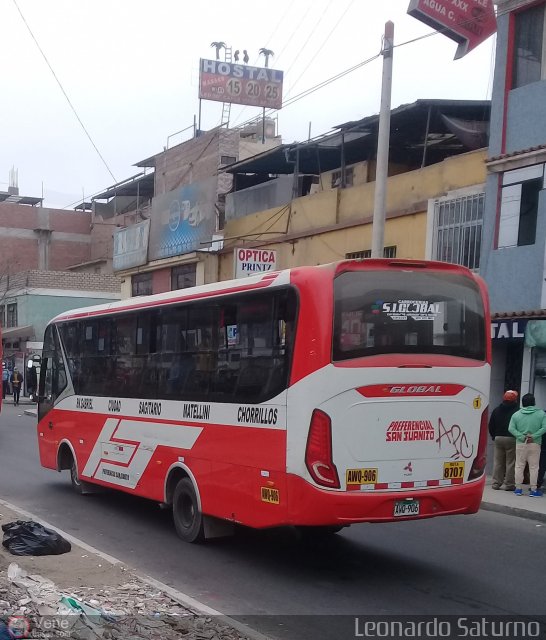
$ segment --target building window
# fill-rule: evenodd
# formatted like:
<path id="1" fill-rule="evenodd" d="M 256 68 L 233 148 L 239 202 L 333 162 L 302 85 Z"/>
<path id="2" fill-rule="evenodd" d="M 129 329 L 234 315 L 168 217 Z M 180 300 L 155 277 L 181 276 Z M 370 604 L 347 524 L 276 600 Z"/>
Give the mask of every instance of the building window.
<path id="1" fill-rule="evenodd" d="M 367 259 L 371 258 L 371 249 L 356 252 L 346 253 L 345 258 L 348 259 Z M 391 259 L 396 257 L 397 248 L 394 244 L 394 246 L 388 246 L 384 247 L 383 253 L 383 257 Z"/>
<path id="2" fill-rule="evenodd" d="M 220 164 L 223 165 L 229 165 L 235 163 L 237 159 L 236 158 L 235 156 L 224 155 L 220 155 Z"/>
<path id="3" fill-rule="evenodd" d="M 12 328 L 17 326 L 17 303 L 7 304 L 7 315 L 6 328 Z"/>
<path id="4" fill-rule="evenodd" d="M 544 166 L 542 164 L 506 172 L 504 173 L 501 194 L 501 202 L 498 247 L 526 246 L 534 244 L 536 240 L 536 231 L 539 197 L 544 185 Z"/>
<path id="5" fill-rule="evenodd" d="M 172 268 L 171 273 L 171 290 L 182 289 L 195 286 L 196 284 L 196 264 L 183 265 Z"/>
<path id="6" fill-rule="evenodd" d="M 434 224 L 432 257 L 437 260 L 459 264 L 475 270 L 479 268 L 485 194 L 479 193 L 471 195 L 458 197 L 449 197 L 437 199 L 434 203 Z"/>
<path id="7" fill-rule="evenodd" d="M 543 57 L 545 53 L 543 44 L 545 12 L 544 5 L 539 5 L 515 14 L 515 34 L 512 88 L 517 88 L 541 80 L 544 76 L 545 61 Z"/>
<path id="8" fill-rule="evenodd" d="M 152 273 L 151 272 L 138 274 L 132 276 L 132 296 L 151 295 L 153 290 L 152 279 Z"/>
<path id="9" fill-rule="evenodd" d="M 5 321 L 5 307 L 6 306 L 2 305 L 0 307 L 0 327 L 4 327 L 6 326 Z"/>
<path id="10" fill-rule="evenodd" d="M 342 183 L 342 170 L 338 170 L 331 173 L 331 187 L 334 188 L 343 186 Z M 347 167 L 345 170 L 345 187 L 349 187 L 353 186 L 354 178 L 354 167 Z"/>

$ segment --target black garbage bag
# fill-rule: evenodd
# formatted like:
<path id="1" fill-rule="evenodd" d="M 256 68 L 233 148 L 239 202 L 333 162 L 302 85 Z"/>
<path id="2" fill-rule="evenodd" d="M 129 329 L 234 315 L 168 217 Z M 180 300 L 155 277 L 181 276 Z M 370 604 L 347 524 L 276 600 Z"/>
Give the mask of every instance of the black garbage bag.
<path id="1" fill-rule="evenodd" d="M 69 542 L 56 532 L 49 529 L 34 521 L 16 521 L 2 525 L 2 529 L 4 534 L 2 545 L 14 555 L 27 555 L 32 556 L 57 555 L 70 552 L 71 546 Z"/>

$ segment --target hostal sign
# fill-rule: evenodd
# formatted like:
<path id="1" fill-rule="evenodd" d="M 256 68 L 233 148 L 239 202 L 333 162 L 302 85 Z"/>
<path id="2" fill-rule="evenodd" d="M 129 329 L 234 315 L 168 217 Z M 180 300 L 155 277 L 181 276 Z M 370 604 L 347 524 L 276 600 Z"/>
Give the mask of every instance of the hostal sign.
<path id="1" fill-rule="evenodd" d="M 214 60 L 200 59 L 199 98 L 207 100 L 277 109 L 282 108 L 283 71 L 267 68 L 250 66 Z"/>

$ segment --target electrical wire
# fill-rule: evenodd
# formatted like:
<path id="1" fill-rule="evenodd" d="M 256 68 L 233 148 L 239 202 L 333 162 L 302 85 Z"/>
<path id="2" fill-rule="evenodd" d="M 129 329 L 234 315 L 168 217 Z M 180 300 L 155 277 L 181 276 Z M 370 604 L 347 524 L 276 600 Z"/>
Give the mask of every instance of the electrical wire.
<path id="1" fill-rule="evenodd" d="M 288 38 L 284 46 L 278 54 L 276 54 L 276 63 L 277 63 L 287 48 L 291 43 L 292 39 L 299 29 L 301 25 L 307 16 L 314 4 L 314 0 L 311 0 L 302 16 L 300 20 L 291 34 Z M 235 125 L 245 111 L 250 107 L 244 106 L 234 120 L 232 125 Z M 254 117 L 250 120 L 253 121 Z"/>
<path id="2" fill-rule="evenodd" d="M 18 5 L 16 0 L 12 0 L 21 18 L 33 40 L 61 90 L 71 109 L 93 147 L 112 178 L 117 182 L 117 180 L 110 168 L 91 136 L 77 112 L 62 84 L 55 72 L 46 55 L 42 49 Z"/>
<path id="3" fill-rule="evenodd" d="M 315 34 L 316 29 L 317 29 L 328 12 L 333 3 L 328 3 L 320 15 L 318 20 L 311 29 L 309 34 L 302 46 L 299 50 L 293 57 L 293 61 L 291 65 L 287 68 L 286 73 L 288 74 L 293 67 L 297 62 L 300 56 L 303 52 L 311 39 Z"/>
<path id="4" fill-rule="evenodd" d="M 314 62 L 317 55 L 320 51 L 327 43 L 341 22 L 344 18 L 351 7 L 354 4 L 355 0 L 351 0 L 347 6 L 345 10 L 327 36 L 316 51 L 311 57 L 310 61 L 300 74 L 296 80 L 292 84 L 292 91 L 298 82 L 305 73 L 311 64 Z M 288 94 L 287 97 L 288 98 L 290 94 Z"/>
<path id="5" fill-rule="evenodd" d="M 287 107 L 302 99 L 337 80 L 370 63 L 380 57 L 381 53 L 375 55 L 319 83 L 303 91 L 289 99 L 282 105 L 282 109 Z M 256 121 L 256 117 L 254 117 L 240 124 L 239 127 L 243 127 L 248 124 L 252 123 Z M 266 116 L 280 110 L 272 109 L 266 110 Z"/>

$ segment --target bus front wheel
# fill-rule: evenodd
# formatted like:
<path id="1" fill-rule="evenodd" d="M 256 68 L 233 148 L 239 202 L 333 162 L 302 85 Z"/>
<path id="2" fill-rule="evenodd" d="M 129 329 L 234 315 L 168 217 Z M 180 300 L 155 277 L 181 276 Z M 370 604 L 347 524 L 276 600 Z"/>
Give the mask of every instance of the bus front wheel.
<path id="1" fill-rule="evenodd" d="M 203 517 L 199 507 L 197 496 L 190 478 L 183 478 L 177 483 L 173 497 L 173 518 L 176 531 L 179 537 L 183 540 L 190 543 L 203 541 L 204 537 L 204 526 Z"/>

